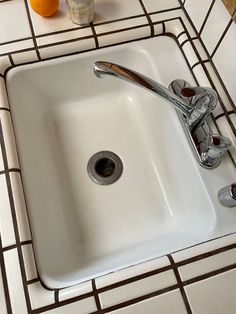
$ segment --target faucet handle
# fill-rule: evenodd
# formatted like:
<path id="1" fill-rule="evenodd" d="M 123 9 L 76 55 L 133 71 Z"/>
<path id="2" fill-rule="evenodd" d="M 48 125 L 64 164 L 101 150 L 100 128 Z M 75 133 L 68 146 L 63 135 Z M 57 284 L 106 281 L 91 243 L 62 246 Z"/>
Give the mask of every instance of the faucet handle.
<path id="1" fill-rule="evenodd" d="M 217 93 L 213 89 L 206 87 L 198 87 L 200 86 L 192 87 L 187 81 L 179 79 L 172 81 L 168 88 L 179 97 L 185 100 L 185 101 L 192 110 L 190 117 L 186 118 L 188 125 L 194 129 L 197 125 L 201 125 L 205 121 L 207 117 L 215 108 L 217 104 L 218 98 Z"/>
<path id="2" fill-rule="evenodd" d="M 221 135 L 215 134 L 209 134 L 205 139 L 203 143 L 203 151 L 201 154 L 201 156 L 205 163 L 209 165 L 212 165 L 219 162 L 220 157 L 229 149 L 231 145 L 231 141 L 228 138 Z"/>

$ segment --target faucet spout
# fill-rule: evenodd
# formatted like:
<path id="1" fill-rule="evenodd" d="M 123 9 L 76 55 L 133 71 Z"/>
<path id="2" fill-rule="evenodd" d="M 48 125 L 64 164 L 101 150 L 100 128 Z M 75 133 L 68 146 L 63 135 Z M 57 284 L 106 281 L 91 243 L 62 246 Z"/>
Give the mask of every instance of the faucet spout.
<path id="1" fill-rule="evenodd" d="M 139 73 L 122 66 L 108 62 L 100 61 L 94 62 L 94 72 L 97 77 L 101 78 L 106 75 L 110 75 L 121 79 L 134 84 L 147 90 L 166 100 L 173 105 L 187 117 L 190 118 L 191 114 L 193 110 L 185 101 L 173 93 L 168 89 L 157 82 Z"/>
<path id="2" fill-rule="evenodd" d="M 185 118 L 187 124 L 191 129 L 193 133 L 206 119 L 211 112 L 217 105 L 217 95 L 215 91 L 209 88 L 204 87 L 191 87 L 185 80 L 176 80 L 171 83 L 168 89 L 157 82 L 137 72 L 117 64 L 103 61 L 98 61 L 94 63 L 94 72 L 96 76 L 100 78 L 107 75 L 113 76 L 134 84 L 147 90 L 164 99 L 176 108 L 176 109 L 182 113 Z"/>

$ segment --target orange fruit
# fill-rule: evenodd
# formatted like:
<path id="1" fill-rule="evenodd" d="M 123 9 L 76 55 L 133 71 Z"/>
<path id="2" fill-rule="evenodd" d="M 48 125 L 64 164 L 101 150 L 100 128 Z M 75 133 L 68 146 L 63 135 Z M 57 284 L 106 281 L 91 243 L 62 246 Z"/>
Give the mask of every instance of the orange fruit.
<path id="1" fill-rule="evenodd" d="M 59 4 L 59 0 L 30 0 L 30 4 L 33 10 L 38 14 L 42 16 L 47 17 L 52 15 L 57 11 Z"/>

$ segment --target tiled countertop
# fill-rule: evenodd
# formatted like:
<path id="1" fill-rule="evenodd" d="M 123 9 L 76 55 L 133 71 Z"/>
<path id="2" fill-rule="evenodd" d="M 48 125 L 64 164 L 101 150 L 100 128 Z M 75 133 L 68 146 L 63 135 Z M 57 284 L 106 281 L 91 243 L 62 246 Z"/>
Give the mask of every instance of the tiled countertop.
<path id="1" fill-rule="evenodd" d="M 220 97 L 218 109 L 214 113 L 213 119 L 216 128 L 231 138 L 235 145 L 236 126 L 235 109 L 236 94 L 234 85 L 236 72 L 234 58 L 235 36 L 236 28 L 231 18 L 219 0 L 207 0 L 203 1 L 191 0 L 182 1 L 174 0 L 95 0 L 95 19 L 93 25 L 81 28 L 71 22 L 66 12 L 65 1 L 61 0 L 59 12 L 53 18 L 42 18 L 32 12 L 26 0 L 1 0 L 0 5 L 0 120 L 0 236 L 0 313 L 24 314 L 29 313 L 68 313 L 72 314 L 113 313 L 128 314 L 157 313 L 232 314 L 236 313 L 235 291 L 236 287 L 236 234 L 226 235 L 214 240 L 103 276 L 69 288 L 57 290 L 48 290 L 39 280 L 35 263 L 30 230 L 21 179 L 21 171 L 19 165 L 5 86 L 5 77 L 8 69 L 18 65 L 88 51 L 139 39 L 162 35 L 172 36 L 178 43 L 188 61 L 189 67 L 197 82 L 203 85 L 208 85 L 217 89 Z M 235 167 L 235 148 L 228 156 Z M 227 59 L 230 66 L 230 72 L 222 60 Z M 185 9 L 191 18 L 187 17 Z"/>

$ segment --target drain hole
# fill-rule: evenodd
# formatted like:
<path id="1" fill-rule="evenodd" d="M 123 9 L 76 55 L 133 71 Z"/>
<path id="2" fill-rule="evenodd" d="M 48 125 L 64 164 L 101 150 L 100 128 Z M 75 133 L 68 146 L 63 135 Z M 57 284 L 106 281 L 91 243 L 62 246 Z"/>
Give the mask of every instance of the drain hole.
<path id="1" fill-rule="evenodd" d="M 114 173 L 116 166 L 113 160 L 112 160 L 108 158 L 103 158 L 99 160 L 98 160 L 95 165 L 95 170 L 98 175 L 105 178 L 110 176 Z"/>
<path id="2" fill-rule="evenodd" d="M 112 152 L 108 151 L 100 151 L 95 154 L 89 159 L 87 167 L 87 170 L 90 177 L 95 183 L 102 185 L 107 185 L 111 184 L 115 182 L 121 177 L 123 170 L 123 165 L 122 161 L 119 156 Z"/>

